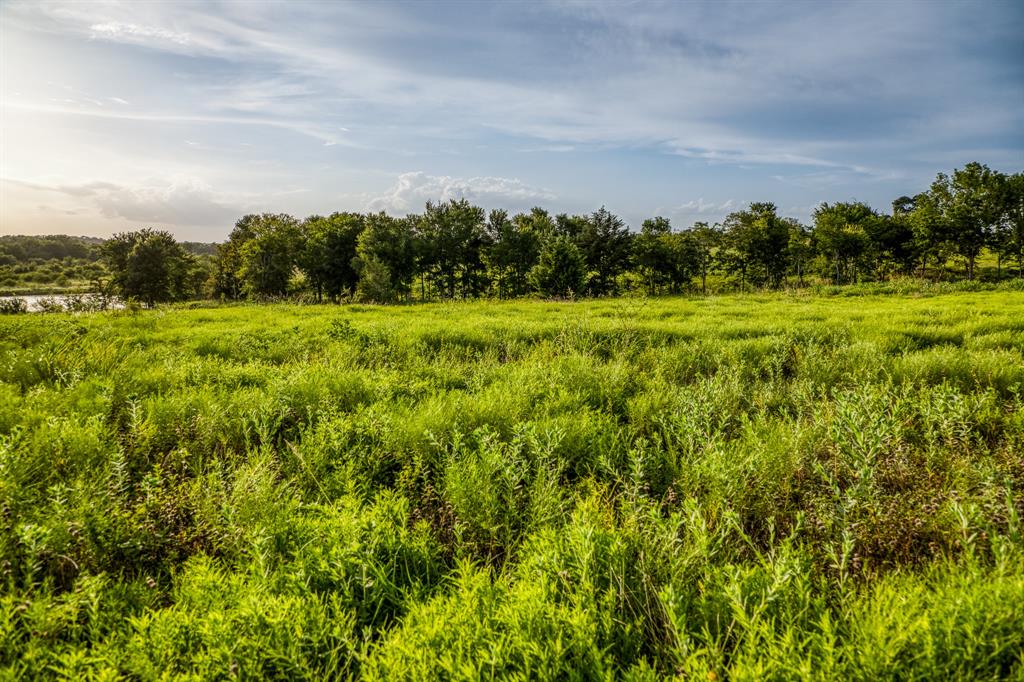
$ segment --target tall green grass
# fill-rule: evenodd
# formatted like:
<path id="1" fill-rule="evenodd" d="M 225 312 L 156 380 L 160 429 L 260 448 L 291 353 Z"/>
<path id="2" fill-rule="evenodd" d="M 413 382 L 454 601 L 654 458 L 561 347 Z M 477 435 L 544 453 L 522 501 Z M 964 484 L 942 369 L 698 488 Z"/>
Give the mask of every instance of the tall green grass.
<path id="1" fill-rule="evenodd" d="M 926 296 L 745 295 L 692 299 L 437 304 L 412 307 L 235 306 L 0 318 L 0 672 L 14 679 L 480 679 L 1003 679 L 1024 677 L 1024 540 L 1024 293 L 1008 291 L 935 291 Z"/>

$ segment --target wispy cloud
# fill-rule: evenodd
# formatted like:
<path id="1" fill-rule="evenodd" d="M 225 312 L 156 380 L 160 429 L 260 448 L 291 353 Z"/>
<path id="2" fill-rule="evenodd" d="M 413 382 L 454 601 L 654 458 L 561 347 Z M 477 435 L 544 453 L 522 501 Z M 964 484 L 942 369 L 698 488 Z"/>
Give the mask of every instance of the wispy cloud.
<path id="1" fill-rule="evenodd" d="M 829 121 L 860 108 L 845 124 L 848 139 L 856 118 L 876 122 L 899 105 L 917 105 L 921 113 L 903 132 L 914 132 L 931 120 L 965 120 L 954 112 L 966 105 L 947 98 L 948 69 L 937 66 L 919 75 L 920 34 L 944 20 L 962 20 L 961 13 L 946 7 L 927 15 L 904 6 L 823 10 L 802 5 L 766 7 L 726 5 L 714 13 L 699 5 L 551 6 L 524 14 L 518 6 L 477 15 L 442 6 L 330 5 L 267 2 L 245 12 L 232 5 L 214 11 L 160 4 L 47 4 L 36 9 L 56 30 L 85 31 L 91 37 L 224 62 L 260 75 L 201 102 L 208 113 L 255 112 L 266 118 L 323 117 L 341 111 L 361 120 L 362 144 L 381 145 L 390 125 L 399 124 L 410 134 L 429 133 L 449 138 L 488 128 L 546 141 L 548 151 L 583 144 L 667 144 L 679 154 L 713 163 L 845 167 L 861 173 L 855 144 L 837 144 Z M 913 90 L 907 88 L 908 66 L 914 70 Z M 842 35 L 823 27 L 843 25 Z M 1001 127 L 1021 122 L 1018 114 Z M 799 127 L 779 128 L 792 119 Z"/>
<path id="2" fill-rule="evenodd" d="M 253 185 L 269 196 L 275 183 L 307 185 L 310 211 L 338 198 L 398 210 L 418 210 L 421 198 L 462 195 L 490 201 L 553 202 L 570 212 L 618 203 L 638 219 L 683 186 L 687 196 L 756 196 L 777 191 L 780 204 L 804 205 L 826 188 L 883 202 L 987 149 L 994 163 L 1019 164 L 1024 155 L 1024 14 L 1016 5 L 737 3 L 541 3 L 531 4 L 263 2 L 252 4 L 21 2 L 2 2 L 1 106 L 6 111 L 3 174 L 32 182 L 54 173 L 63 185 L 133 177 L 135 163 L 164 166 L 234 196 Z M 425 172 L 389 188 L 385 184 L 414 164 Z"/>
<path id="3" fill-rule="evenodd" d="M 700 159 L 715 163 L 723 163 L 739 165 L 748 164 L 779 165 L 790 165 L 831 168 L 842 168 L 859 173 L 869 173 L 866 167 L 858 165 L 847 165 L 824 159 L 781 151 L 752 151 L 736 149 L 703 149 L 674 146 L 673 153 L 686 157 Z"/>
<path id="4" fill-rule="evenodd" d="M 181 113 L 155 113 L 140 111 L 136 112 L 104 109 L 60 106 L 64 104 L 78 105 L 82 103 L 72 99 L 55 99 L 49 104 L 29 104 L 17 101 L 7 103 L 6 108 L 33 112 L 68 116 L 157 123 L 184 123 L 270 127 L 286 130 L 318 140 L 329 146 L 339 145 L 354 146 L 356 144 L 347 140 L 342 136 L 348 131 L 342 127 L 326 128 L 311 121 L 291 120 L 253 116 L 212 115 Z"/>

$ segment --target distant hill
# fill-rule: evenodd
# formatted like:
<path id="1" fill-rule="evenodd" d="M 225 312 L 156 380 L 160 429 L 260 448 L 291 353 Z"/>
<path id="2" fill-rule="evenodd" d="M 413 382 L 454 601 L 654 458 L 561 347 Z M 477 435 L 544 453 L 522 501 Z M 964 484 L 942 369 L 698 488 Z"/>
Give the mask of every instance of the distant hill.
<path id="1" fill-rule="evenodd" d="M 98 237 L 59 235 L 2 235 L 0 239 L 0 265 L 10 265 L 40 260 L 62 260 L 66 258 L 82 259 L 88 261 L 96 261 L 100 259 L 100 247 L 106 240 Z M 189 253 L 202 256 L 213 256 L 216 252 L 216 243 L 180 242 Z"/>
<path id="2" fill-rule="evenodd" d="M 218 243 L 208 243 L 184 241 L 185 242 L 179 242 L 186 251 L 195 255 L 206 256 L 211 256 L 216 255 Z"/>
<path id="3" fill-rule="evenodd" d="M 11 236 L 0 236 L 0 263 L 28 262 L 34 260 L 62 260 L 66 258 L 73 258 L 89 260 L 99 260 L 99 246 L 105 241 L 99 238 L 62 235 L 49 235 L 39 236 L 13 235 Z"/>

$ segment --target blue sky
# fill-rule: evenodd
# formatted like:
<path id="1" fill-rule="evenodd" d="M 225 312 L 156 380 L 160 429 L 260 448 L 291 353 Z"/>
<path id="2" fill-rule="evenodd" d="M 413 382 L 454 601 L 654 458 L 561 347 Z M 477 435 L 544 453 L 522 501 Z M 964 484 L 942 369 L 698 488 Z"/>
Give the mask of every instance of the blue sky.
<path id="1" fill-rule="evenodd" d="M 4 2 L 0 6 L 0 233 L 108 234 L 147 225 L 170 230 L 183 239 L 221 241 L 242 213 L 266 210 L 304 215 L 342 210 L 384 210 L 397 215 L 419 211 L 426 200 L 464 196 L 484 206 L 588 213 L 603 204 L 635 226 L 651 215 L 667 215 L 677 227 L 718 219 L 752 201 L 774 201 L 785 214 L 805 220 L 820 201 L 862 200 L 885 210 L 893 198 L 922 190 L 937 173 L 977 160 L 1006 172 L 1024 169 L 1024 5 L 1019 2 L 701 3 L 672 2 L 344 3 Z"/>

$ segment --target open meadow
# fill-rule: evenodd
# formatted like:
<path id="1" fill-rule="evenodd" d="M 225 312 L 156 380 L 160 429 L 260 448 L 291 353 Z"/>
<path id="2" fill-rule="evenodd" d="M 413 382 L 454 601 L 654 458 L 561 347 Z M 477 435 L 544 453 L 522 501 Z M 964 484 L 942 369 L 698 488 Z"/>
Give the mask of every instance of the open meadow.
<path id="1" fill-rule="evenodd" d="M 87 314 L 24 315 L 0 318 L 0 677 L 85 679 L 462 679 L 497 678 L 749 680 L 1024 679 L 1024 292 L 1005 290 L 881 296 L 766 294 L 687 298 L 445 303 L 408 306 L 195 305 Z"/>

